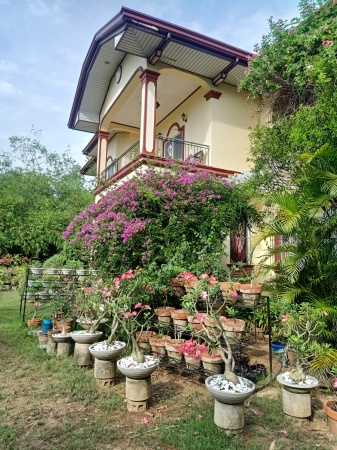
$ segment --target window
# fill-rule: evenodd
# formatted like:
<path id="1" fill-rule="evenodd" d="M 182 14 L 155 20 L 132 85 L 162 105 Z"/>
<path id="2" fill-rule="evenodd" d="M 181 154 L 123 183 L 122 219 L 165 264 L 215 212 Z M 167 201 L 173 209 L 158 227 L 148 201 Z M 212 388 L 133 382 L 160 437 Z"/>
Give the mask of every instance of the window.
<path id="1" fill-rule="evenodd" d="M 183 133 L 179 132 L 177 135 L 172 138 L 170 138 L 164 142 L 164 157 L 173 159 L 182 160 L 183 158 Z"/>

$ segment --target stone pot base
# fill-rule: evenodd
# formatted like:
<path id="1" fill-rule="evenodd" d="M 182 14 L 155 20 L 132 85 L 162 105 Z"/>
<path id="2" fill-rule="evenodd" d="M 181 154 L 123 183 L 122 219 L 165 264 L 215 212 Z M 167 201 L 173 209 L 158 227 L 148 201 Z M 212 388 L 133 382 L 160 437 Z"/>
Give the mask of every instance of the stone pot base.
<path id="1" fill-rule="evenodd" d="M 83 344 L 76 342 L 75 346 L 73 359 L 75 364 L 79 366 L 88 366 L 92 365 L 93 359 L 91 354 L 89 350 L 89 348 L 91 344 Z"/>
<path id="2" fill-rule="evenodd" d="M 57 356 L 60 357 L 68 357 L 70 353 L 71 343 L 69 342 L 59 342 L 57 345 Z"/>
<path id="3" fill-rule="evenodd" d="M 96 379 L 98 389 L 99 388 L 105 389 L 103 388 L 108 388 L 115 385 L 115 380 L 114 378 L 112 379 Z"/>
<path id="4" fill-rule="evenodd" d="M 95 358 L 94 367 L 94 376 L 97 381 L 97 384 L 101 387 L 106 387 L 114 385 L 117 368 L 116 360 L 102 360 Z"/>
<path id="5" fill-rule="evenodd" d="M 149 407 L 150 400 L 151 394 L 151 376 L 144 379 L 131 379 L 126 376 L 126 388 L 127 410 L 130 412 L 139 412 L 146 411 Z"/>
<path id="6" fill-rule="evenodd" d="M 226 433 L 230 435 L 241 434 L 243 430 L 244 424 L 244 403 L 241 403 L 232 405 L 221 403 L 214 398 L 214 423 L 220 428 L 226 431 Z"/>

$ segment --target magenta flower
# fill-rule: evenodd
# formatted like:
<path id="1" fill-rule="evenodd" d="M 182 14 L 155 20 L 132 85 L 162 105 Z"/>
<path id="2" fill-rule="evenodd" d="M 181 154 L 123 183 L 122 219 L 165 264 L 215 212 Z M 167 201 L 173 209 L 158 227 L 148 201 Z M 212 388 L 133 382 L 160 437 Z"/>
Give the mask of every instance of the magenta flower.
<path id="1" fill-rule="evenodd" d="M 236 290 L 235 291 L 234 289 L 230 291 L 230 294 L 232 298 L 238 298 L 238 294 Z"/>
<path id="2" fill-rule="evenodd" d="M 149 420 L 145 417 L 141 419 L 141 424 L 146 425 L 149 423 Z"/>
<path id="3" fill-rule="evenodd" d="M 330 314 L 325 310 L 324 309 L 322 313 L 324 316 L 328 316 Z"/>
<path id="4" fill-rule="evenodd" d="M 141 306 L 143 306 L 141 302 L 139 302 L 135 304 L 134 309 L 139 309 L 143 307 Z"/>
<path id="5" fill-rule="evenodd" d="M 127 312 L 124 314 L 124 318 L 128 319 L 132 317 L 133 317 L 133 313 L 131 312 Z"/>
<path id="6" fill-rule="evenodd" d="M 198 313 L 197 316 L 198 319 L 200 323 L 204 323 L 205 321 L 205 317 L 202 313 Z"/>
<path id="7" fill-rule="evenodd" d="M 143 310 L 151 310 L 151 307 L 148 305 L 144 305 Z"/>
<path id="8" fill-rule="evenodd" d="M 203 279 L 208 279 L 209 277 L 207 273 L 204 273 L 200 275 L 200 278 Z"/>
<path id="9" fill-rule="evenodd" d="M 336 388 L 337 388 L 337 378 L 333 378 L 333 387 Z"/>
<path id="10" fill-rule="evenodd" d="M 202 291 L 200 295 L 200 297 L 205 299 L 206 297 L 207 299 L 208 295 L 207 291 Z"/>

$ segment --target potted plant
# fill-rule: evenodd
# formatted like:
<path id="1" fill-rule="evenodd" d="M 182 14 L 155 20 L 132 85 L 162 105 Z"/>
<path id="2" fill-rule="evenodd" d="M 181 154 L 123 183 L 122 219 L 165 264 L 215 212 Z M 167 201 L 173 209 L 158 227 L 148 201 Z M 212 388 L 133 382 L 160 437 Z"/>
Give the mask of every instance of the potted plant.
<path id="1" fill-rule="evenodd" d="M 202 355 L 209 350 L 207 346 L 196 339 L 191 339 L 186 341 L 182 344 L 180 346 L 179 352 L 184 355 L 187 369 L 192 370 L 200 368 Z"/>
<path id="2" fill-rule="evenodd" d="M 41 325 L 42 321 L 42 319 L 40 318 L 36 318 L 37 313 L 39 309 L 40 309 L 42 305 L 40 302 L 36 301 L 35 301 L 33 305 L 34 305 L 33 316 L 32 314 L 32 319 L 28 320 L 27 324 L 29 328 L 30 327 L 35 327 Z"/>
<path id="3" fill-rule="evenodd" d="M 230 339 L 227 335 L 222 323 L 220 313 L 213 308 L 214 300 L 212 297 L 212 290 L 214 287 L 210 285 L 207 279 L 203 279 L 201 282 L 202 295 L 207 304 L 207 313 L 212 319 L 214 325 L 211 333 L 205 325 L 205 317 L 197 309 L 197 305 L 200 295 L 199 289 L 196 289 L 183 297 L 182 306 L 197 317 L 202 324 L 204 329 L 206 342 L 212 347 L 217 347 L 225 366 L 225 370 L 223 375 L 212 375 L 205 380 L 206 388 L 214 398 L 214 422 L 220 427 L 225 429 L 229 432 L 236 432 L 244 427 L 244 401 L 255 391 L 255 385 L 251 381 L 235 375 L 233 371 L 235 363 L 232 349 Z"/>
<path id="4" fill-rule="evenodd" d="M 325 407 L 325 411 L 327 416 L 327 420 L 329 431 L 335 436 L 337 436 L 337 402 L 336 398 L 337 380 L 337 371 L 335 367 L 331 372 L 331 377 L 332 375 L 331 381 L 333 392 L 333 400 L 329 400 L 326 404 Z"/>

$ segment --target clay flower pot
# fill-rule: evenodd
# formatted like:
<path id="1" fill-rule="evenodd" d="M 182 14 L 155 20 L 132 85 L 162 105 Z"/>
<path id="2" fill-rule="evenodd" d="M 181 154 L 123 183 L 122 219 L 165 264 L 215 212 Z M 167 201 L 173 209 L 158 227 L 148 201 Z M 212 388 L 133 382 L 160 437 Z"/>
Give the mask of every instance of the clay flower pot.
<path id="1" fill-rule="evenodd" d="M 31 319 L 27 321 L 27 326 L 30 327 L 34 327 L 41 326 L 42 320 L 41 318 L 34 318 L 36 319 Z"/>
<path id="2" fill-rule="evenodd" d="M 172 340 L 165 341 L 165 347 L 171 364 L 178 364 L 182 361 L 183 355 L 179 352 L 181 344 L 186 340 L 183 339 L 170 339 Z"/>
<path id="3" fill-rule="evenodd" d="M 183 296 L 185 293 L 185 288 L 181 278 L 172 278 L 170 281 L 171 284 L 177 296 Z"/>
<path id="4" fill-rule="evenodd" d="M 245 284 L 241 284 L 240 287 L 240 291 L 242 295 L 243 299 L 245 305 L 252 306 L 254 306 L 254 304 L 258 304 L 261 295 L 262 289 L 262 285 L 255 285 Z"/>
<path id="5" fill-rule="evenodd" d="M 223 364 L 223 360 L 218 350 L 213 349 L 211 354 L 210 355 L 207 353 L 203 353 L 201 360 L 205 371 L 212 374 L 216 374 L 221 373 L 222 366 Z"/>
<path id="6" fill-rule="evenodd" d="M 230 282 L 221 282 L 220 285 L 220 289 L 222 293 L 223 299 L 227 302 L 225 303 L 235 304 L 237 301 L 238 293 L 240 290 L 240 283 L 236 282 L 228 283 Z"/>
<path id="7" fill-rule="evenodd" d="M 166 354 L 165 342 L 171 340 L 170 336 L 165 335 L 161 338 L 157 337 L 150 337 L 149 341 L 151 348 L 152 353 L 155 358 L 163 358 Z"/>
<path id="8" fill-rule="evenodd" d="M 153 331 L 143 331 L 141 332 L 137 332 L 136 335 L 136 339 L 140 348 L 144 349 L 142 350 L 150 351 L 151 349 L 150 342 L 149 344 L 149 339 L 156 336 L 157 333 Z"/>
<path id="9" fill-rule="evenodd" d="M 190 323 L 192 327 L 193 331 L 199 331 L 203 330 L 203 327 L 199 319 L 194 316 L 190 315 L 187 318 L 188 323 Z"/>
<path id="10" fill-rule="evenodd" d="M 174 328 L 175 326 L 176 331 L 182 331 L 186 328 L 187 324 L 187 317 L 188 315 L 187 311 L 180 309 L 181 310 L 177 310 L 171 311 L 171 316 L 173 320 Z"/>
<path id="11" fill-rule="evenodd" d="M 163 326 L 169 326 L 171 322 L 171 312 L 175 310 L 175 308 L 173 307 L 161 307 L 163 308 L 158 308 L 156 312 L 158 318 L 159 324 L 161 324 Z"/>
<path id="12" fill-rule="evenodd" d="M 246 323 L 244 320 L 231 318 L 225 318 L 225 317 L 221 319 L 223 329 L 225 330 L 225 333 L 227 337 L 235 339 L 241 339 L 244 331 L 245 329 Z"/>
<path id="13" fill-rule="evenodd" d="M 337 436 L 337 411 L 333 410 L 332 407 L 336 407 L 336 405 L 334 401 L 328 401 L 325 406 L 325 411 L 327 415 L 327 419 L 329 431 L 335 436 Z"/>
<path id="14" fill-rule="evenodd" d="M 185 355 L 184 356 L 187 370 L 194 370 L 198 369 L 201 365 L 201 360 L 196 358 Z"/>

